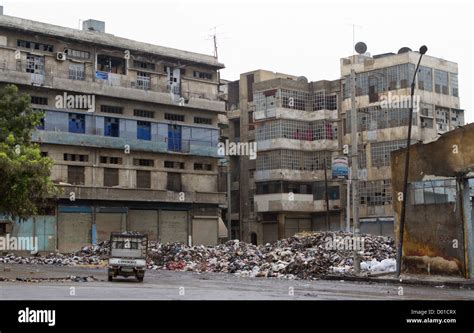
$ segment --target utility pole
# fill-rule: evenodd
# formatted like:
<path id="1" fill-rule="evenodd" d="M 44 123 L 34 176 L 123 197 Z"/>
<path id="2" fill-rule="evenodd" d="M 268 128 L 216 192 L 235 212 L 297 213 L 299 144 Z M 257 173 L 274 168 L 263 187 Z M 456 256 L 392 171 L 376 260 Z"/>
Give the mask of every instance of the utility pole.
<path id="1" fill-rule="evenodd" d="M 324 151 L 324 170 L 325 188 L 325 192 L 326 212 L 326 223 L 327 231 L 331 230 L 330 229 L 329 212 L 329 200 L 328 187 L 327 168 L 326 155 L 326 151 Z"/>
<path id="2" fill-rule="evenodd" d="M 351 69 L 350 79 L 351 101 L 351 172 L 352 194 L 353 198 L 352 202 L 353 218 L 353 233 L 354 241 L 358 241 L 359 235 L 359 209 L 358 186 L 358 127 L 357 129 L 358 119 L 355 96 L 356 78 L 355 70 Z M 354 269 L 356 274 L 360 274 L 360 256 L 357 247 L 354 247 Z"/>
<path id="3" fill-rule="evenodd" d="M 228 240 L 232 240 L 231 227 L 231 164 L 230 157 L 228 157 L 227 166 L 227 202 L 228 200 L 227 207 L 227 222 L 228 236 Z"/>

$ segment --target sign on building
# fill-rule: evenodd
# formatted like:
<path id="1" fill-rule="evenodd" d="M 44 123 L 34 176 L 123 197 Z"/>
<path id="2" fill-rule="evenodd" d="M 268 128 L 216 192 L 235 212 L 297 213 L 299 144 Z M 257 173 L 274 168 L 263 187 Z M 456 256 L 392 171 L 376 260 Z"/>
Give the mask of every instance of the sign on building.
<path id="1" fill-rule="evenodd" d="M 347 179 L 348 177 L 348 157 L 346 156 L 336 156 L 338 157 L 333 157 L 332 162 L 332 178 L 335 179 Z"/>

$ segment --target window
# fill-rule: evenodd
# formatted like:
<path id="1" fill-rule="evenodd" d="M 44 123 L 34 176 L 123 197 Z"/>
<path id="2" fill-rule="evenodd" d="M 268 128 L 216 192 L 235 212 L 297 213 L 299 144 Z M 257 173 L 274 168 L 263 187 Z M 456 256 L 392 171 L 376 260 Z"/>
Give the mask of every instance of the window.
<path id="1" fill-rule="evenodd" d="M 358 131 L 364 131 L 396 127 L 408 125 L 409 108 L 397 108 L 383 109 L 379 106 L 372 106 L 370 107 L 362 108 L 358 109 Z M 346 133 L 351 133 L 351 112 L 346 112 Z M 416 126 L 417 122 L 416 114 L 413 114 L 412 124 Z"/>
<path id="2" fill-rule="evenodd" d="M 101 112 L 107 113 L 122 114 L 123 112 L 123 107 L 115 106 L 105 105 L 101 105 Z"/>
<path id="3" fill-rule="evenodd" d="M 33 104 L 44 105 L 48 105 L 48 99 L 47 97 L 31 96 L 31 103 Z"/>
<path id="4" fill-rule="evenodd" d="M 86 162 L 88 162 L 88 155 L 78 154 L 72 154 L 64 153 L 64 157 L 63 155 L 64 161 Z"/>
<path id="5" fill-rule="evenodd" d="M 26 60 L 26 64 L 25 71 L 29 73 L 35 74 L 44 75 L 44 57 L 40 56 L 36 56 L 34 55 L 28 54 Z"/>
<path id="6" fill-rule="evenodd" d="M 366 204 L 370 206 L 390 205 L 392 203 L 391 184 L 391 179 L 383 179 L 385 180 L 365 181 L 359 182 L 359 186 L 360 204 Z"/>
<path id="7" fill-rule="evenodd" d="M 137 72 L 137 77 L 135 82 L 134 85 L 135 88 L 146 90 L 149 90 L 150 88 L 151 77 L 149 73 L 145 72 Z"/>
<path id="8" fill-rule="evenodd" d="M 134 60 L 133 62 L 133 66 L 136 68 L 146 69 L 149 70 L 155 71 L 155 64 L 153 63 L 141 61 Z"/>
<path id="9" fill-rule="evenodd" d="M 115 186 L 119 185 L 119 169 L 113 168 L 104 168 L 104 186 L 109 187 Z"/>
<path id="10" fill-rule="evenodd" d="M 260 141 L 272 139 L 282 138 L 306 141 L 311 141 L 327 139 L 328 140 L 333 140 L 337 139 L 337 124 L 332 122 L 321 120 L 310 122 L 295 120 L 277 119 L 279 120 L 274 120 L 268 121 L 257 127 L 256 137 L 257 141 Z"/>
<path id="11" fill-rule="evenodd" d="M 134 116 L 140 117 L 153 118 L 154 118 L 155 113 L 152 111 L 143 110 L 139 109 L 134 109 Z"/>
<path id="12" fill-rule="evenodd" d="M 164 161 L 164 167 L 167 168 L 184 169 L 185 167 L 185 163 L 181 162 L 173 161 Z"/>
<path id="13" fill-rule="evenodd" d="M 84 64 L 70 64 L 69 67 L 69 79 L 74 80 L 85 80 L 85 68 Z"/>
<path id="14" fill-rule="evenodd" d="M 119 124 L 120 120 L 117 118 L 105 117 L 104 120 L 104 135 L 106 136 L 115 137 L 119 137 Z"/>
<path id="15" fill-rule="evenodd" d="M 100 163 L 105 164 L 122 164 L 122 158 L 118 157 L 100 156 Z"/>
<path id="16" fill-rule="evenodd" d="M 90 52 L 73 49 L 66 49 L 65 52 L 67 54 L 67 58 L 81 59 L 86 60 L 90 58 Z"/>
<path id="17" fill-rule="evenodd" d="M 40 153 L 42 157 L 48 157 L 48 152 L 42 151 L 40 152 L 42 153 Z"/>
<path id="18" fill-rule="evenodd" d="M 212 125 L 212 120 L 211 118 L 199 117 L 194 117 L 194 123 L 201 124 Z"/>
<path id="19" fill-rule="evenodd" d="M 53 45 L 35 42 L 22 40 L 17 40 L 17 46 L 20 47 L 29 49 L 34 50 L 50 52 L 53 52 L 54 48 L 53 49 Z"/>
<path id="20" fill-rule="evenodd" d="M 137 188 L 151 188 L 151 175 L 150 171 L 138 170 L 136 172 L 136 184 Z"/>
<path id="21" fill-rule="evenodd" d="M 199 170 L 212 171 L 212 164 L 200 163 L 194 163 L 194 170 Z"/>
<path id="22" fill-rule="evenodd" d="M 81 166 L 68 166 L 68 183 L 74 185 L 84 185 L 85 183 L 85 175 L 84 177 L 85 171 L 85 167 Z"/>
<path id="23" fill-rule="evenodd" d="M 413 182 L 409 184 L 409 201 L 411 205 L 439 204 L 452 203 L 456 202 L 456 179 L 446 179 L 444 180 L 433 180 Z"/>
<path id="24" fill-rule="evenodd" d="M 97 68 L 99 71 L 120 74 L 125 74 L 125 63 L 124 59 L 109 56 L 105 55 L 98 55 L 97 58 Z"/>
<path id="25" fill-rule="evenodd" d="M 69 132 L 74 133 L 80 133 L 84 134 L 85 132 L 85 115 L 81 114 L 76 114 L 70 113 L 69 116 Z"/>
<path id="26" fill-rule="evenodd" d="M 259 153 L 256 163 L 257 170 L 264 170 L 285 169 L 303 171 L 309 171 L 324 170 L 324 165 L 326 164 L 327 171 L 331 169 L 331 153 L 327 153 L 324 151 L 306 151 L 288 150 L 284 149 L 282 150 L 278 150 Z"/>
<path id="27" fill-rule="evenodd" d="M 371 151 L 372 166 L 375 167 L 390 166 L 390 158 L 391 152 L 397 150 L 406 146 L 406 140 L 394 140 L 396 141 L 378 142 L 372 144 Z M 417 141 L 412 141 L 412 144 L 416 142 Z"/>
<path id="28" fill-rule="evenodd" d="M 422 90 L 431 91 L 433 90 L 433 84 L 432 69 L 427 67 L 421 66 L 420 67 L 417 75 L 418 83 L 418 89 Z"/>
<path id="29" fill-rule="evenodd" d="M 136 166 L 140 166 L 153 167 L 154 165 L 154 160 L 150 159 L 133 159 L 133 164 Z"/>
<path id="30" fill-rule="evenodd" d="M 443 94 L 448 95 L 448 72 L 443 71 L 439 70 L 435 70 L 434 72 L 435 78 L 435 92 Z"/>
<path id="31" fill-rule="evenodd" d="M 202 72 L 198 71 L 194 71 L 193 73 L 193 77 L 201 79 L 212 80 L 212 73 Z"/>
<path id="32" fill-rule="evenodd" d="M 168 173 L 167 178 L 167 190 L 171 191 L 175 191 L 178 192 L 182 191 L 181 174 L 179 173 Z"/>
<path id="33" fill-rule="evenodd" d="M 184 122 L 185 118 L 184 115 L 180 115 L 176 114 L 165 113 L 165 118 L 166 120 L 177 121 Z"/>
<path id="34" fill-rule="evenodd" d="M 454 73 L 449 73 L 450 83 L 451 90 L 451 94 L 452 96 L 459 97 L 458 79 L 458 75 Z"/>
<path id="35" fill-rule="evenodd" d="M 151 140 L 151 126 L 150 122 L 138 121 L 137 124 L 137 139 L 146 140 Z"/>

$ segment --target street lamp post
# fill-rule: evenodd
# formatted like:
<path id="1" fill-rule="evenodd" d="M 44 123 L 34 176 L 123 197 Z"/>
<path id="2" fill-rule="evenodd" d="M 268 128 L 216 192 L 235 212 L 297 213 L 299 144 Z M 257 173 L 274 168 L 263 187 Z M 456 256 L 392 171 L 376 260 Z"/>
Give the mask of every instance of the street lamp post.
<path id="1" fill-rule="evenodd" d="M 410 156 L 411 133 L 412 129 L 413 105 L 415 87 L 415 83 L 416 75 L 418 71 L 423 55 L 427 52 L 427 48 L 424 44 L 419 50 L 420 56 L 414 73 L 413 78 L 411 85 L 410 102 L 410 106 L 408 120 L 408 133 L 406 146 L 406 150 L 404 172 L 403 194 L 402 199 L 402 204 L 400 216 L 399 234 L 397 252 L 397 276 L 400 276 L 401 271 L 402 257 L 402 252 L 403 242 L 406 212 L 407 193 L 408 185 L 409 162 Z"/>

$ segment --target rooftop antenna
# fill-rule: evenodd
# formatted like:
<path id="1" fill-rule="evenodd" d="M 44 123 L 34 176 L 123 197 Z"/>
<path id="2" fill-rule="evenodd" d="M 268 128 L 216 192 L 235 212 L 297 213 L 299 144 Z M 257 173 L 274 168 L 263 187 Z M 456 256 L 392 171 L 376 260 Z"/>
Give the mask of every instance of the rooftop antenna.
<path id="1" fill-rule="evenodd" d="M 210 29 L 214 31 L 213 32 L 209 37 L 208 39 L 212 39 L 213 40 L 214 54 L 213 54 L 216 59 L 218 58 L 218 54 L 217 37 L 217 26 L 214 27 Z"/>

